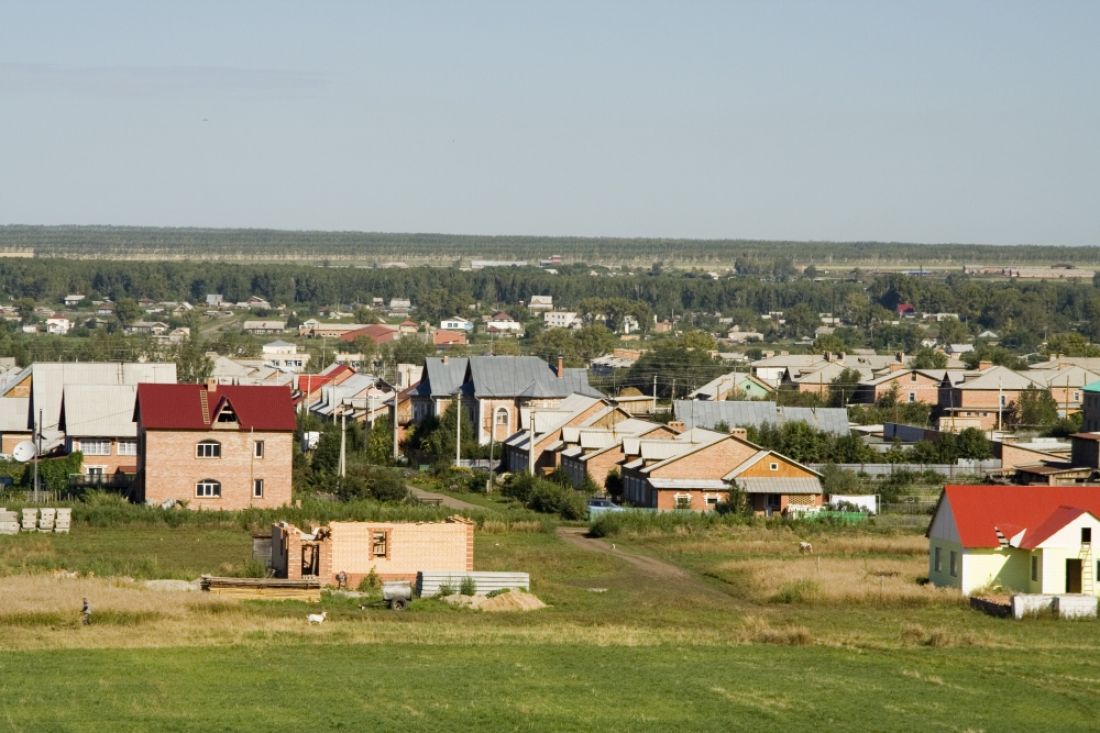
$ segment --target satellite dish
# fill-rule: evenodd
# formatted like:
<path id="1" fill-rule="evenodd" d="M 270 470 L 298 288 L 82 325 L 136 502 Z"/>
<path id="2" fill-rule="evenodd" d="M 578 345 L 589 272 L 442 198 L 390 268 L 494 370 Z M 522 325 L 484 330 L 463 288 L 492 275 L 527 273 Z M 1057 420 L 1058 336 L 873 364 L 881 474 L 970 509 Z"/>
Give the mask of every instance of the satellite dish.
<path id="1" fill-rule="evenodd" d="M 13 448 L 12 457 L 19 462 L 25 462 L 35 457 L 36 453 L 35 444 L 31 441 L 27 440 L 19 443 Z"/>

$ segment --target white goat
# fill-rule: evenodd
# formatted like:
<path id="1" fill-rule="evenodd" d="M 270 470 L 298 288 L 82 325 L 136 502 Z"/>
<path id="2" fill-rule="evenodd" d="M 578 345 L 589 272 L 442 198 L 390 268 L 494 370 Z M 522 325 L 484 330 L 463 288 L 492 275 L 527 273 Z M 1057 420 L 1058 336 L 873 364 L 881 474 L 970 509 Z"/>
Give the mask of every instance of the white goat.
<path id="1" fill-rule="evenodd" d="M 327 615 L 327 611 L 324 611 L 319 614 L 309 614 L 307 618 L 309 624 L 319 624 L 323 623 L 326 619 Z"/>
<path id="2" fill-rule="evenodd" d="M 800 541 L 799 546 L 799 550 L 801 554 L 813 554 L 813 547 L 811 543 L 804 541 Z"/>

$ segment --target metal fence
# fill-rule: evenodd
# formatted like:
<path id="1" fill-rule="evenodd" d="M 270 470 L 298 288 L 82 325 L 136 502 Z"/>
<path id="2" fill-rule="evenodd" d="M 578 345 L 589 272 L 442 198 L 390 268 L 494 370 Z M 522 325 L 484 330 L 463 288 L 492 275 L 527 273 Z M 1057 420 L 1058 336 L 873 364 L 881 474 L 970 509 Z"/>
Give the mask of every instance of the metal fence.
<path id="1" fill-rule="evenodd" d="M 876 478 L 884 477 L 903 472 L 914 473 L 920 473 L 931 472 L 947 478 L 955 478 L 971 476 L 982 476 L 1001 471 L 1001 460 L 987 460 L 985 461 L 971 461 L 958 464 L 877 463 L 843 464 L 835 464 L 837 467 Z M 811 469 L 821 472 L 827 464 L 808 464 Z"/>
<path id="2" fill-rule="evenodd" d="M 442 587 L 447 586 L 451 593 L 459 593 L 464 580 L 468 578 L 473 580 L 476 593 L 482 594 L 503 589 L 522 589 L 526 590 L 530 588 L 530 578 L 528 573 L 518 572 L 490 572 L 486 571 L 474 572 L 425 571 L 417 574 L 416 594 L 421 597 L 438 596 Z"/>

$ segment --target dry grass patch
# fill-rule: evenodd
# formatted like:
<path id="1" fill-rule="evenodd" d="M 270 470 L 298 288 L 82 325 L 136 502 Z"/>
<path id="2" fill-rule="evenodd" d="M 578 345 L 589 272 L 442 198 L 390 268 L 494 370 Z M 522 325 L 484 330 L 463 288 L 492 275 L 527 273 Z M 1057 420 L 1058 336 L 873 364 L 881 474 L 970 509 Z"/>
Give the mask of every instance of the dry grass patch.
<path id="1" fill-rule="evenodd" d="M 59 574 L 38 574 L 40 575 L 0 577 L 0 626 L 15 618 L 27 618 L 27 614 L 59 615 L 65 618 L 79 619 L 83 598 L 89 598 L 95 620 L 110 618 L 109 613 L 130 614 L 133 618 L 150 620 L 163 617 L 183 617 L 193 608 L 217 604 L 225 605 L 225 601 L 205 593 L 150 590 L 131 580 L 81 577 L 74 578 Z"/>
<path id="2" fill-rule="evenodd" d="M 918 579 L 927 569 L 922 559 L 866 559 L 808 556 L 786 558 L 731 560 L 717 566 L 714 576 L 732 580 L 757 600 L 787 603 L 859 603 L 879 605 L 920 605 L 938 603 L 961 603 L 958 593 L 918 583 Z"/>
<path id="3" fill-rule="evenodd" d="M 718 554 L 756 556 L 799 555 L 799 541 L 807 540 L 812 543 L 815 555 L 874 555 L 927 557 L 929 541 L 921 535 L 909 534 L 881 534 L 835 533 L 814 535 L 797 533 L 789 528 L 775 529 L 746 527 L 733 529 L 726 532 L 714 532 L 688 540 L 678 539 L 668 546 L 677 552 L 688 554 Z"/>

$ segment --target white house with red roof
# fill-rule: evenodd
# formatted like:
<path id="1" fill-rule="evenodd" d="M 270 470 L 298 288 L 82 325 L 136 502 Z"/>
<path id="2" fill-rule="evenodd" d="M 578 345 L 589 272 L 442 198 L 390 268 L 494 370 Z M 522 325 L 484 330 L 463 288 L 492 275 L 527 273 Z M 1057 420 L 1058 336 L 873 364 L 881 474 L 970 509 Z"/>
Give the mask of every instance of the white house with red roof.
<path id="1" fill-rule="evenodd" d="M 929 541 L 929 578 L 936 586 L 957 587 L 967 596 L 988 586 L 1025 593 L 1098 595 L 1097 577 L 1099 569 L 1093 541 L 1100 541 L 1100 486 L 1033 486 L 949 485 L 944 488 L 927 534 Z"/>
<path id="2" fill-rule="evenodd" d="M 158 504 L 172 499 L 185 501 L 190 508 L 238 510 L 253 507 L 282 507 L 291 501 L 292 449 L 296 415 L 288 386 L 230 386 L 210 384 L 142 384 L 138 385 L 134 416 L 138 426 L 138 491 L 144 501 Z"/>

